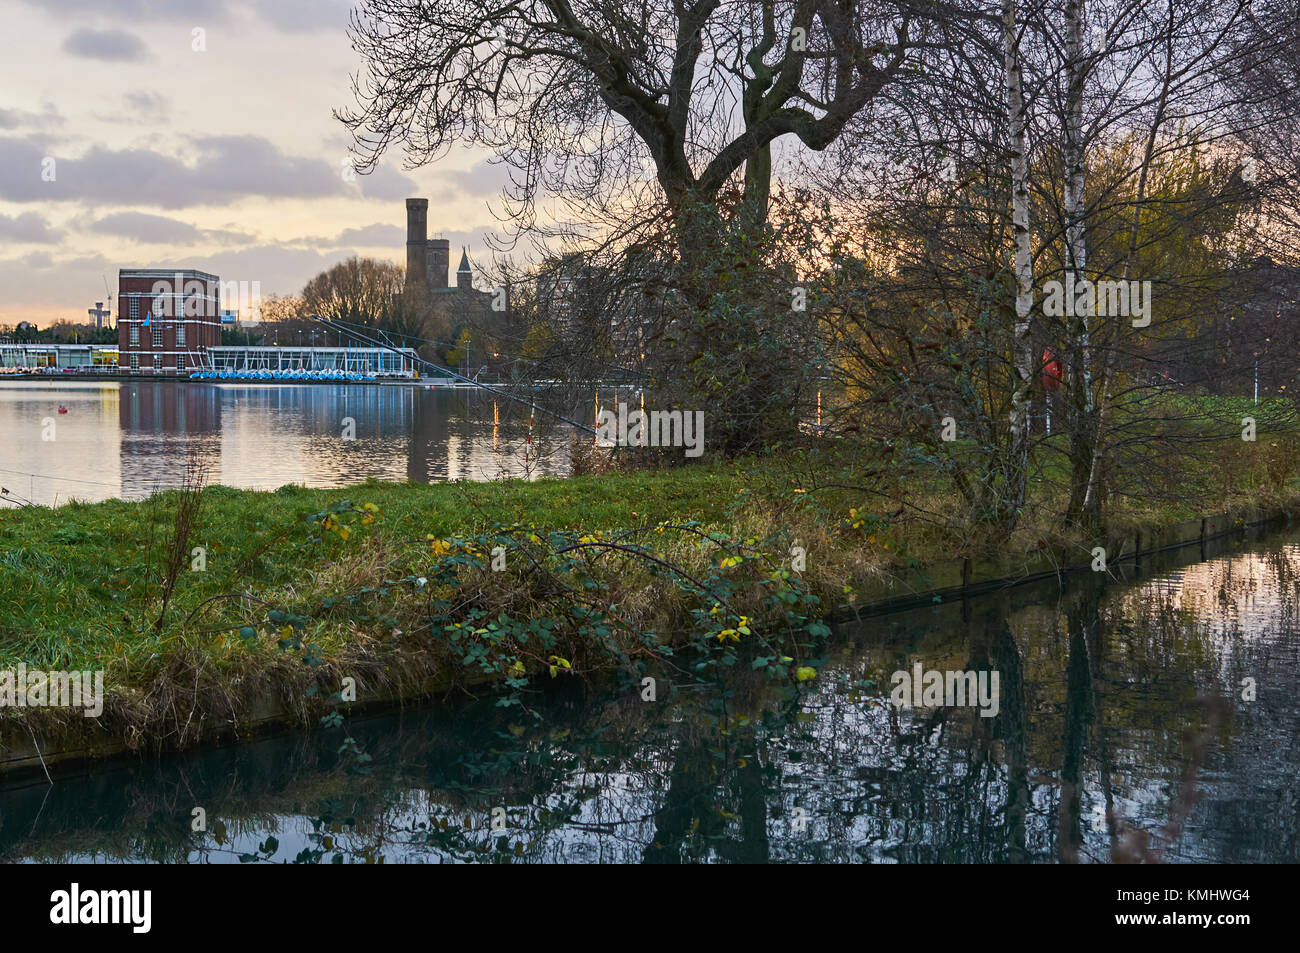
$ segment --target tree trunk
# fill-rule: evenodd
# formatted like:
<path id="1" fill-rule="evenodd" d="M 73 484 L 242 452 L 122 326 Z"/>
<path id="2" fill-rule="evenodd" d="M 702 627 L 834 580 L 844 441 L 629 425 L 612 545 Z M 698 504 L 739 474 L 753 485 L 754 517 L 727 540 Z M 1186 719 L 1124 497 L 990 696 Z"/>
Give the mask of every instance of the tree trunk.
<path id="1" fill-rule="evenodd" d="M 1016 314 L 1013 341 L 1014 386 L 1010 424 L 1010 449 L 1004 505 L 1004 528 L 1008 533 L 1013 529 L 1025 504 L 1028 474 L 1029 413 L 1033 376 L 1033 357 L 1030 334 L 1031 311 L 1033 303 L 1031 250 L 1029 222 L 1028 171 L 1025 130 L 1026 109 L 1022 89 L 1022 75 L 1014 0 L 1003 0 L 1003 12 L 1006 95 L 1011 156 L 1012 225 L 1015 250 L 1014 268 L 1016 295 L 1015 302 Z"/>
<path id="2" fill-rule="evenodd" d="M 1163 124 L 1172 80 L 1173 38 L 1172 33 L 1165 37 L 1166 47 L 1165 71 L 1160 94 L 1146 142 L 1130 222 L 1128 244 L 1121 277 L 1126 283 L 1130 278 L 1138 244 L 1140 212 L 1145 201 L 1148 179 L 1154 154 L 1158 132 Z M 1105 449 L 1102 445 L 1104 435 L 1105 419 L 1109 408 L 1111 383 L 1121 326 L 1117 325 L 1113 328 L 1112 339 L 1100 385 L 1100 399 L 1095 428 L 1094 447 L 1083 505 L 1083 512 L 1099 511 L 1102 492 L 1101 479 Z"/>
<path id="3" fill-rule="evenodd" d="M 1084 0 L 1066 0 L 1066 50 L 1069 74 L 1065 122 L 1065 177 L 1064 197 L 1066 229 L 1066 274 L 1081 282 L 1087 275 L 1085 184 L 1085 146 L 1083 140 L 1083 95 L 1087 68 L 1083 39 Z M 1070 390 L 1072 413 L 1069 456 L 1071 461 L 1070 494 L 1066 516 L 1068 522 L 1077 523 L 1092 532 L 1099 528 L 1099 512 L 1095 497 L 1089 507 L 1085 508 L 1096 442 L 1091 364 L 1091 295 L 1079 302 L 1076 291 L 1069 327 L 1069 345 L 1071 356 Z"/>
<path id="4" fill-rule="evenodd" d="M 745 167 L 743 200 L 744 212 L 752 226 L 762 225 L 767 219 L 769 207 L 772 165 L 770 144 L 760 147 L 747 161 Z"/>

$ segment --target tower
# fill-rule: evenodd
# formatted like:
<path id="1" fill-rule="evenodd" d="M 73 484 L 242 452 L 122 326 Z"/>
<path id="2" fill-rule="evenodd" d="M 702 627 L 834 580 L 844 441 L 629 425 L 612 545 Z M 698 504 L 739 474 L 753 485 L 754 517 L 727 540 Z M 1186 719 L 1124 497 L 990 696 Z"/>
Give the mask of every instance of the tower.
<path id="1" fill-rule="evenodd" d="M 95 325 L 96 329 L 101 329 L 104 327 L 103 320 L 111 315 L 111 311 L 103 309 L 103 302 L 96 302 L 94 309 L 88 309 L 88 316 L 95 318 Z"/>
<path id="2" fill-rule="evenodd" d="M 406 202 L 408 231 L 405 285 L 408 291 L 418 289 L 421 294 L 427 292 L 429 285 L 429 274 L 427 260 L 427 222 L 428 200 L 421 198 L 407 198 Z"/>
<path id="3" fill-rule="evenodd" d="M 473 278 L 471 266 L 468 261 L 467 250 L 463 246 L 462 253 L 462 258 L 456 273 L 457 285 L 458 290 L 471 290 Z"/>
<path id="4" fill-rule="evenodd" d="M 427 243 L 427 256 L 426 260 L 428 287 L 433 292 L 444 290 L 449 287 L 449 241 L 445 239 L 430 239 Z"/>

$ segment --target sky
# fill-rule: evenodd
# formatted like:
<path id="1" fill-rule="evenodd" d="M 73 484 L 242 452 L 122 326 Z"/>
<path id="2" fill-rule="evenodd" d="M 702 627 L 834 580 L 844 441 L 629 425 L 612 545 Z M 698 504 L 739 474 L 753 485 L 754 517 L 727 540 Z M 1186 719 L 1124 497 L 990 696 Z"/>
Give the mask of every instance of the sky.
<path id="1" fill-rule="evenodd" d="M 471 260 L 489 261 L 486 241 L 506 172 L 481 151 L 460 150 L 417 170 L 403 170 L 401 151 L 392 151 L 368 177 L 349 171 L 349 132 L 330 111 L 355 104 L 349 79 L 362 65 L 347 39 L 348 0 L 0 0 L 0 327 L 28 320 L 44 327 L 59 319 L 82 321 L 109 286 L 115 298 L 118 268 L 156 266 L 202 269 L 229 281 L 259 282 L 262 295 L 297 293 L 310 277 L 354 253 L 405 264 L 405 197 L 429 198 L 429 236 L 449 239 L 454 252 L 468 245 Z"/>

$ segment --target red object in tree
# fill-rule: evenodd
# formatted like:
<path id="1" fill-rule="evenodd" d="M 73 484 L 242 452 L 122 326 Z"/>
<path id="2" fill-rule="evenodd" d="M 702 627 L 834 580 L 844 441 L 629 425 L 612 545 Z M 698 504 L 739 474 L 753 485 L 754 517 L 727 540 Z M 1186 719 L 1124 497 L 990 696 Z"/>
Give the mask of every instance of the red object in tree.
<path id="1" fill-rule="evenodd" d="M 1063 366 L 1052 348 L 1046 348 L 1043 353 L 1042 385 L 1046 391 L 1054 391 L 1060 389 L 1063 381 Z"/>

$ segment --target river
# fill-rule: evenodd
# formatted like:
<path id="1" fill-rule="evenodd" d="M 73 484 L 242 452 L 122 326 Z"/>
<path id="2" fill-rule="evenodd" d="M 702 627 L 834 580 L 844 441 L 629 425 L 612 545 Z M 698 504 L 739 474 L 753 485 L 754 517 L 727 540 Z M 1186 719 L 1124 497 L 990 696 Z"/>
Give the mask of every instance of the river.
<path id="1" fill-rule="evenodd" d="M 106 763 L 48 785 L 42 777 L 0 787 L 0 859 L 175 862 L 695 862 L 1101 862 L 1141 859 L 1176 863 L 1300 861 L 1300 708 L 1296 702 L 1300 649 L 1300 529 L 1214 543 L 1203 562 L 1196 548 L 1145 560 L 1126 579 L 1101 583 L 1090 573 L 946 604 L 854 620 L 836 627 L 820 674 L 796 695 L 777 691 L 739 664 L 725 686 L 665 683 L 650 703 L 634 683 L 582 686 L 558 680 L 528 702 L 539 721 L 485 697 L 348 720 L 346 728 L 286 734 L 161 760 Z M 891 672 L 925 669 L 997 669 L 1000 707 L 992 718 L 970 708 L 895 706 L 889 699 Z M 344 729 L 371 758 L 368 774 L 351 773 L 338 759 Z"/>

